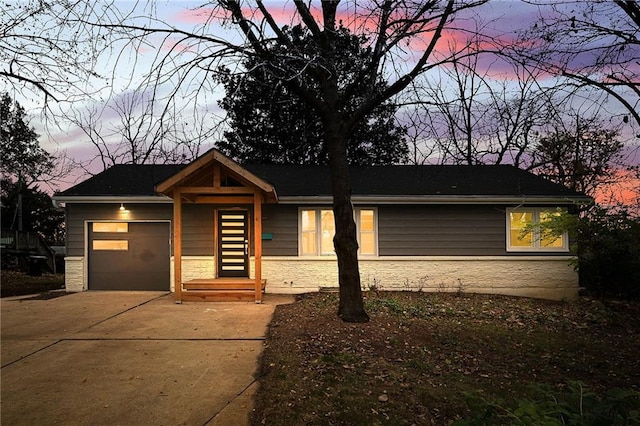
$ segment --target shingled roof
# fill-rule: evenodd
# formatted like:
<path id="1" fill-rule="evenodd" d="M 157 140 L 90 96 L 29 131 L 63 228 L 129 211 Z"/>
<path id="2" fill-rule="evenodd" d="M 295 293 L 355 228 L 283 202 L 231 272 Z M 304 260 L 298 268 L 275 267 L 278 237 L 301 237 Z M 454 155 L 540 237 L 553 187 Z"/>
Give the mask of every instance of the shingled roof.
<path id="1" fill-rule="evenodd" d="M 426 196 L 430 195 L 455 196 L 544 196 L 577 197 L 582 195 L 563 186 L 551 182 L 533 174 L 508 165 L 481 165 L 467 166 L 445 165 L 394 165 L 390 166 L 354 166 L 350 168 L 352 195 L 393 196 Z M 279 196 L 331 196 L 330 174 L 328 166 L 274 165 L 245 165 L 247 169 L 273 184 L 277 189 Z"/>
<path id="2" fill-rule="evenodd" d="M 160 165 L 119 164 L 115 165 L 104 171 L 64 191 L 57 194 L 57 196 L 156 196 L 155 185 L 163 181 L 183 169 L 186 164 Z"/>
<path id="3" fill-rule="evenodd" d="M 421 196 L 536 197 L 556 197 L 568 199 L 586 199 L 584 195 L 530 173 L 509 165 L 481 165 L 467 166 L 445 165 L 394 165 L 390 166 L 351 166 L 350 171 L 353 196 Z M 155 196 L 155 186 L 183 169 L 187 165 L 116 165 L 56 195 L 64 198 L 78 196 Z M 291 165 L 244 165 L 246 169 L 274 185 L 280 197 L 322 197 L 331 195 L 330 175 L 328 166 Z"/>

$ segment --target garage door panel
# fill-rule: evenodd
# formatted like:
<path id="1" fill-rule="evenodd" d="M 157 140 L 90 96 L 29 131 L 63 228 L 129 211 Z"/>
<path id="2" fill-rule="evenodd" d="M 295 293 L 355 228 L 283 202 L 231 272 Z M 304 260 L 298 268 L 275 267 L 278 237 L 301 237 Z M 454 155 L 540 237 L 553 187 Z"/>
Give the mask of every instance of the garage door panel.
<path id="1" fill-rule="evenodd" d="M 95 232 L 90 223 L 89 232 L 89 289 L 96 290 L 169 290 L 170 270 L 170 249 L 169 245 L 170 231 L 168 223 L 133 223 L 128 224 L 128 232 Z"/>

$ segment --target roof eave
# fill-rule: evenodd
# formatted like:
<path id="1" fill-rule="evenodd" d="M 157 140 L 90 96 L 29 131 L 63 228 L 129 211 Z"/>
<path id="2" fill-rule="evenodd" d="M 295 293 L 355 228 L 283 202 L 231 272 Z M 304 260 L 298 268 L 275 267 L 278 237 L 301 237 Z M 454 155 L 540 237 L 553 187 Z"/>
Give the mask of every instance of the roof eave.
<path id="1" fill-rule="evenodd" d="M 550 205 L 569 204 L 587 204 L 592 202 L 591 197 L 581 196 L 574 197 L 566 196 L 478 196 L 472 195 L 468 196 L 440 195 L 381 196 L 373 195 L 361 196 L 363 195 L 355 195 L 350 198 L 353 204 L 377 204 L 381 205 L 388 204 L 398 205 L 407 204 L 530 204 Z M 331 196 L 280 196 L 279 201 L 280 204 L 329 204 L 333 201 Z"/>
<path id="2" fill-rule="evenodd" d="M 174 201 L 171 198 L 164 195 L 149 195 L 145 196 L 135 195 L 136 196 L 128 195 L 53 195 L 52 200 L 57 203 L 93 203 L 97 204 L 120 203 L 171 203 Z"/>
<path id="3" fill-rule="evenodd" d="M 530 204 L 549 205 L 572 204 L 587 204 L 593 202 L 592 198 L 584 196 L 569 197 L 557 196 L 458 196 L 423 195 L 399 196 L 353 195 L 351 201 L 355 204 L 401 205 L 405 204 Z M 113 195 L 101 195 L 97 196 L 83 195 L 53 195 L 53 200 L 57 203 L 163 203 L 173 203 L 172 198 L 164 195 L 143 196 Z M 332 204 L 332 196 L 279 196 L 277 203 L 282 204 Z"/>

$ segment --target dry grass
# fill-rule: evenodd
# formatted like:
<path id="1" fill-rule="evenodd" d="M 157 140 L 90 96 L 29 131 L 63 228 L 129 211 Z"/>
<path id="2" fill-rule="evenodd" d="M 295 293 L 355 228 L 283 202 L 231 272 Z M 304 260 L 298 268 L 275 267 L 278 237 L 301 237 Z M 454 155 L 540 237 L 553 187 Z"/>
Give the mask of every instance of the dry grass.
<path id="1" fill-rule="evenodd" d="M 585 300 L 577 302 L 557 302 L 497 296 L 411 293 L 371 293 L 366 295 L 366 306 L 372 322 L 365 324 L 345 324 L 336 317 L 337 295 L 320 293 L 302 296 L 296 304 L 278 306 L 271 324 L 262 360 L 253 424 L 282 425 L 315 424 L 339 425 L 412 424 L 447 424 L 470 413 L 464 396 L 472 394 L 491 400 L 501 398 L 508 402 L 527 396 L 528 385 L 534 382 L 547 384 L 558 390 L 565 388 L 569 382 L 579 380 L 598 393 L 614 388 L 640 389 L 640 307 L 636 305 Z"/>

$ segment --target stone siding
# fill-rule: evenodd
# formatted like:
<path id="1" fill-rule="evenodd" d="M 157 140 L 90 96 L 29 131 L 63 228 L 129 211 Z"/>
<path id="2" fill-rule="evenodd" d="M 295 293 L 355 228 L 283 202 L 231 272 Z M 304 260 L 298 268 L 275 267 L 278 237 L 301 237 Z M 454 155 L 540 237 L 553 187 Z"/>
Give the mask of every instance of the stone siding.
<path id="1" fill-rule="evenodd" d="M 570 264 L 571 257 L 544 257 L 536 256 L 526 257 L 499 256 L 495 257 L 382 257 L 374 259 L 361 259 L 359 263 L 362 287 L 366 289 L 405 291 L 484 293 L 513 295 L 557 300 L 566 299 L 575 299 L 578 294 L 578 276 Z M 337 287 L 337 267 L 335 258 L 327 259 L 315 258 L 311 260 L 300 258 L 263 258 L 263 277 L 267 279 L 267 292 L 278 293 L 302 293 L 327 288 Z"/>
<path id="2" fill-rule="evenodd" d="M 496 256 L 474 257 L 465 256 L 393 257 L 359 259 L 362 288 L 395 291 L 456 292 L 502 294 L 558 300 L 576 298 L 578 294 L 578 276 L 570 264 L 571 257 L 513 256 Z M 262 278 L 267 279 L 266 292 L 297 294 L 338 287 L 337 261 L 334 257 L 321 258 L 285 257 L 263 257 Z M 184 281 L 199 278 L 210 278 L 215 276 L 215 260 L 213 256 L 184 256 L 182 265 Z M 66 257 L 66 291 L 84 291 L 86 287 L 84 257 Z M 171 258 L 171 291 L 175 289 L 173 277 L 174 262 Z M 250 270 L 253 278 L 255 269 L 252 257 Z"/>
<path id="3" fill-rule="evenodd" d="M 85 267 L 84 257 L 77 256 L 79 257 L 65 257 L 65 290 L 69 292 L 78 292 L 86 290 Z"/>

